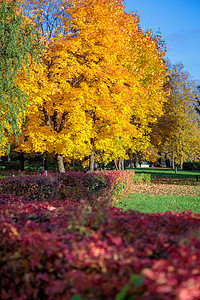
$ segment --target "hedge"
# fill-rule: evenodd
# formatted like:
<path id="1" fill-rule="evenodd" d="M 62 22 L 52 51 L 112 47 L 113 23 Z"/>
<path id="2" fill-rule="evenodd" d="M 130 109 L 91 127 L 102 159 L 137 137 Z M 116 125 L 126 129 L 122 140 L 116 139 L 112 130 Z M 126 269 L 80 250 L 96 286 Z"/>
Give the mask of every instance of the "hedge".
<path id="1" fill-rule="evenodd" d="M 183 169 L 186 170 L 200 171 L 200 162 L 184 162 L 183 165 Z"/>
<path id="2" fill-rule="evenodd" d="M 134 170 L 129 171 L 117 171 L 95 172 L 90 172 L 86 173 L 80 172 L 67 172 L 62 174 L 58 173 L 49 173 L 48 176 L 40 175 L 20 176 L 9 176 L 0 179 L 0 192 L 3 193 L 14 194 L 18 196 L 22 196 L 27 200 L 35 200 L 44 201 L 56 199 L 59 200 L 65 200 L 72 199 L 78 201 L 82 199 L 87 199 L 92 205 L 96 202 L 103 205 L 120 202 L 124 195 L 130 193 L 134 188 Z"/>
<path id="3" fill-rule="evenodd" d="M 121 300 L 125 299 L 144 300 L 158 299 L 167 300 L 171 299 L 184 300 L 198 300 L 200 293 L 200 215 L 189 212 L 177 213 L 172 212 L 151 214 L 143 214 L 136 211 L 122 211 L 116 208 L 107 206 L 96 208 L 83 202 L 74 204 L 66 200 L 40 202 L 35 200 L 31 201 L 25 201 L 22 196 L 7 195 L 0 195 L 0 300 L 16 299 L 25 300 L 31 299 L 36 300 L 92 299 Z"/>

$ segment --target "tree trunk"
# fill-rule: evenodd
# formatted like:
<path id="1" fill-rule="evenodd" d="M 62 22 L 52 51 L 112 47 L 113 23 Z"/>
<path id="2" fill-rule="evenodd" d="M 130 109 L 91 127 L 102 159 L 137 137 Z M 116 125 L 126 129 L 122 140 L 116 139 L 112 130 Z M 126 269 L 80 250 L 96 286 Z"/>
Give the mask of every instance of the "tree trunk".
<path id="1" fill-rule="evenodd" d="M 175 164 L 174 151 L 172 154 L 172 169 L 175 169 Z"/>
<path id="2" fill-rule="evenodd" d="M 117 171 L 118 169 L 118 165 L 115 159 L 114 161 L 116 169 Z"/>
<path id="3" fill-rule="evenodd" d="M 130 158 L 130 168 L 134 168 L 134 163 L 132 158 Z"/>
<path id="4" fill-rule="evenodd" d="M 20 160 L 20 170 L 23 171 L 25 170 L 25 162 L 24 153 L 22 152 L 20 152 L 20 158 L 19 156 Z"/>
<path id="5" fill-rule="evenodd" d="M 136 158 L 133 160 L 134 168 L 138 168 L 139 166 L 139 164 L 137 158 Z"/>
<path id="6" fill-rule="evenodd" d="M 105 166 L 103 160 L 101 160 L 100 166 L 100 170 L 104 170 Z"/>
<path id="7" fill-rule="evenodd" d="M 48 157 L 47 153 L 45 153 L 44 160 L 44 169 L 47 170 L 48 170 Z"/>
<path id="8" fill-rule="evenodd" d="M 167 154 L 165 154 L 165 161 L 166 167 L 168 167 L 169 169 L 170 165 L 170 161 L 168 157 L 167 158 Z"/>
<path id="9" fill-rule="evenodd" d="M 138 151 L 134 151 L 136 152 L 133 154 L 133 160 L 134 168 L 138 168 L 139 166 L 139 160 L 138 155 Z"/>
<path id="10" fill-rule="evenodd" d="M 90 172 L 93 172 L 94 170 L 94 140 L 95 139 L 91 138 L 91 142 L 92 148 L 90 158 L 90 165 L 89 166 Z"/>
<path id="11" fill-rule="evenodd" d="M 120 159 L 119 162 L 119 170 L 124 170 L 124 159 Z"/>
<path id="12" fill-rule="evenodd" d="M 63 156 L 64 155 L 56 154 L 56 157 L 57 169 L 59 173 L 65 173 L 64 161 Z"/>
<path id="13" fill-rule="evenodd" d="M 100 170 L 104 170 L 105 166 L 103 159 L 104 153 L 104 149 L 101 154 L 101 159 L 100 166 Z"/>
<path id="14" fill-rule="evenodd" d="M 162 165 L 162 157 L 161 159 L 162 153 L 160 152 L 158 152 L 159 157 L 158 162 L 158 166 L 161 167 Z"/>
<path id="15" fill-rule="evenodd" d="M 72 167 L 74 171 L 75 168 L 75 162 L 73 158 L 72 163 Z"/>
<path id="16" fill-rule="evenodd" d="M 183 154 L 181 157 L 181 161 L 180 168 L 183 169 Z"/>

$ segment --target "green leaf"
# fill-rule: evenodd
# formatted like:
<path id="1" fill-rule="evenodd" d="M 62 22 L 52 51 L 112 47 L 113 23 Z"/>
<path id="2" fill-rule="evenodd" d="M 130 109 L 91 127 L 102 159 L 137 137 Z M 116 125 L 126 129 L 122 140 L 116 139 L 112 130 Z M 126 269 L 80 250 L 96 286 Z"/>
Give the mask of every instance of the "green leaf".
<path id="1" fill-rule="evenodd" d="M 141 287 L 144 280 L 144 278 L 140 276 L 134 275 L 131 276 L 131 281 L 134 285 L 136 287 Z"/>
<path id="2" fill-rule="evenodd" d="M 85 298 L 81 298 L 79 295 L 75 295 L 70 299 L 73 300 L 87 300 Z"/>
<path id="3" fill-rule="evenodd" d="M 121 300 L 125 299 L 126 296 L 128 291 L 130 288 L 130 283 L 129 285 L 125 285 L 123 289 L 119 292 L 115 298 L 115 300 Z"/>

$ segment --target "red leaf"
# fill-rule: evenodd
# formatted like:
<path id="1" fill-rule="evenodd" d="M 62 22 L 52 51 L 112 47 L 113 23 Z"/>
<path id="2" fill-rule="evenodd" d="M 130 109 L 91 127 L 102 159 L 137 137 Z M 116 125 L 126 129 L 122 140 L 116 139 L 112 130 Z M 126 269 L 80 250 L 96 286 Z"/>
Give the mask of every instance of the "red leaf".
<path id="1" fill-rule="evenodd" d="M 122 238 L 120 236 L 116 237 L 111 235 L 112 234 L 107 233 L 106 235 L 108 236 L 111 242 L 117 246 L 121 246 L 122 244 Z"/>
<path id="2" fill-rule="evenodd" d="M 36 280 L 42 279 L 41 280 L 48 282 L 49 280 L 48 274 L 40 273 L 38 275 L 37 273 Z"/>
<path id="3" fill-rule="evenodd" d="M 46 287 L 45 292 L 47 295 L 51 295 L 52 296 L 54 294 L 58 293 L 62 293 L 64 290 L 66 286 L 65 282 L 61 280 L 53 280 L 55 281 L 51 281 L 49 286 Z"/>

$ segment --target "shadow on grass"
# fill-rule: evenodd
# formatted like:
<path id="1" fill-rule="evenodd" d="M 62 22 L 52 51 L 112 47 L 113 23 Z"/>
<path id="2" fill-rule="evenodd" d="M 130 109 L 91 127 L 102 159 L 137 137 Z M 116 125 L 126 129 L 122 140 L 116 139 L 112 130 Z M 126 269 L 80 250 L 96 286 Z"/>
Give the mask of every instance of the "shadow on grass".
<path id="1" fill-rule="evenodd" d="M 139 168 L 137 169 L 133 169 L 135 170 L 135 174 L 149 174 L 151 177 L 151 182 L 155 183 L 170 184 L 175 184 L 200 185 L 200 172 L 196 171 L 191 171 L 177 170 L 177 173 L 175 173 L 175 170 L 166 168 L 167 169 L 162 168 L 156 169 L 158 168 Z"/>

